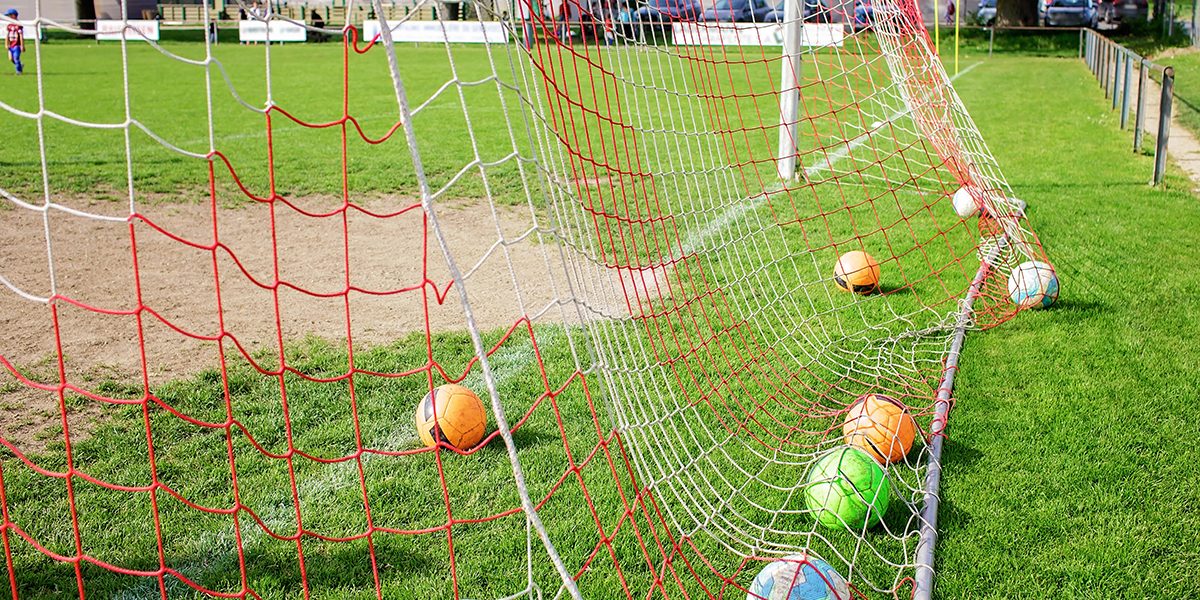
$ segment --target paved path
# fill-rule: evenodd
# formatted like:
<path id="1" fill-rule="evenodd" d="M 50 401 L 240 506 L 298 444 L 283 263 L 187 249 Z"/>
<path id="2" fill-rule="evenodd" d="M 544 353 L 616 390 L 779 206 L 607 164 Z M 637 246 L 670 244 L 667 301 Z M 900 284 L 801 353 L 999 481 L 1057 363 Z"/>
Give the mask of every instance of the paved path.
<path id="1" fill-rule="evenodd" d="M 1177 118 L 1173 116 L 1168 139 L 1168 156 L 1192 179 L 1194 191 L 1200 192 L 1200 141 L 1193 132 L 1182 125 Z M 1145 123 L 1145 129 L 1148 135 L 1144 143 L 1153 144 L 1158 131 L 1159 111 L 1161 96 L 1161 87 L 1152 80 L 1147 83 L 1148 96 L 1146 100 L 1147 113 Z M 1177 114 L 1180 107 L 1177 99 L 1173 106 L 1173 112 Z M 1183 73 L 1182 76 L 1193 76 L 1197 74 Z M 1137 94 L 1135 89 L 1131 94 Z M 1129 118 L 1132 122 L 1133 115 Z"/>

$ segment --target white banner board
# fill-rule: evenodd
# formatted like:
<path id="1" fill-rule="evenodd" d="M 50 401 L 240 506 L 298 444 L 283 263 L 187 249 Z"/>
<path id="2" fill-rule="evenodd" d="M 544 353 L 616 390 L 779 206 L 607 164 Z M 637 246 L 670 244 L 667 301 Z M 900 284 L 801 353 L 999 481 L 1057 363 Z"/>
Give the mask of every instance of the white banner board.
<path id="1" fill-rule="evenodd" d="M 391 24 L 392 37 L 394 42 L 507 43 L 508 39 L 508 31 L 501 22 L 455 21 L 410 21 L 401 23 Z M 365 20 L 363 24 L 363 40 L 370 42 L 382 33 L 379 20 Z"/>
<path id="2" fill-rule="evenodd" d="M 256 20 L 245 20 L 239 21 L 239 42 L 268 42 L 268 32 L 270 42 L 305 42 L 307 37 L 307 31 L 303 26 L 287 21 L 273 19 L 268 22 Z"/>
<path id="3" fill-rule="evenodd" d="M 32 24 L 26 24 L 22 24 L 23 35 L 26 40 L 31 42 L 33 40 L 40 39 L 39 31 L 40 27 Z"/>
<path id="4" fill-rule="evenodd" d="M 722 45 L 727 46 L 783 46 L 783 23 L 762 23 L 701 22 L 699 23 L 672 23 L 673 44 L 677 45 L 696 46 Z M 845 35 L 843 24 L 826 24 L 806 23 L 802 25 L 801 46 L 842 46 Z"/>
<path id="5" fill-rule="evenodd" d="M 115 20 L 97 20 L 96 24 L 95 37 L 97 41 L 106 41 L 121 40 L 123 36 L 129 40 L 143 39 L 157 41 L 159 40 L 160 29 L 158 20 L 131 20 L 127 21 Z"/>

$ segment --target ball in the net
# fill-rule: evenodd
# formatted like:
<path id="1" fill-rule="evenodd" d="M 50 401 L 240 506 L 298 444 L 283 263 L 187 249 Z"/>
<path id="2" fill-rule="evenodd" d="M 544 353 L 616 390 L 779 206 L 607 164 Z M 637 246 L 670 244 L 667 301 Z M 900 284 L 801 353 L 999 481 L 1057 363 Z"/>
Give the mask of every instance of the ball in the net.
<path id="1" fill-rule="evenodd" d="M 817 460 L 808 474 L 805 491 L 805 502 L 807 507 L 821 524 L 834 529 L 844 528 L 857 532 L 877 524 L 883 516 L 889 504 L 890 485 L 882 468 L 872 457 L 857 448 L 844 446 L 828 451 Z"/>
<path id="2" fill-rule="evenodd" d="M 844 578 L 828 563 L 818 558 L 803 553 L 784 557 L 767 564 L 756 576 L 748 589 L 747 600 L 847 600 L 851 598 L 849 588 Z"/>
<path id="3" fill-rule="evenodd" d="M 1026 261 L 1017 266 L 1010 274 L 1008 281 L 1008 289 L 1011 301 L 1023 308 L 1043 308 L 1048 307 L 1057 299 L 1059 292 L 1059 282 L 1056 274 L 1052 266 L 1044 262 L 1038 261 Z"/>
<path id="4" fill-rule="evenodd" d="M 487 431 L 487 416 L 482 401 L 474 392 L 460 385 L 447 384 L 437 387 L 426 395 L 418 405 L 415 414 L 415 424 L 421 440 L 426 447 L 432 447 L 439 441 L 462 450 L 467 450 L 478 444 Z"/>
<path id="5" fill-rule="evenodd" d="M 904 406 L 892 398 L 879 394 L 867 394 L 860 397 L 848 412 L 843 425 L 844 442 L 866 452 L 883 465 L 902 460 L 911 449 L 915 435 L 915 422 Z"/>
<path id="6" fill-rule="evenodd" d="M 856 250 L 841 255 L 837 261 L 834 271 L 835 282 L 841 289 L 862 294 L 869 294 L 878 290 L 880 278 L 880 267 L 878 262 L 866 252 Z"/>
<path id="7" fill-rule="evenodd" d="M 979 203 L 975 196 L 981 195 L 981 191 L 977 188 L 972 188 L 968 186 L 961 186 L 954 194 L 952 200 L 953 207 L 957 215 L 964 219 L 972 217 L 980 212 Z"/>

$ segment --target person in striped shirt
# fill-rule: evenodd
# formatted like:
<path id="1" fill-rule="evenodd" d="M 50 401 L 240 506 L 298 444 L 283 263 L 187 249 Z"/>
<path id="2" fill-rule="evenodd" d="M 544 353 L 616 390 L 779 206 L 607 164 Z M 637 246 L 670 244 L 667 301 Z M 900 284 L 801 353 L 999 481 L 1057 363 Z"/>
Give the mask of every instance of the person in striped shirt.
<path id="1" fill-rule="evenodd" d="M 9 9 L 4 15 L 13 21 L 6 24 L 6 46 L 10 60 L 15 65 L 17 75 L 23 74 L 23 64 L 21 61 L 21 55 L 25 50 L 25 43 L 22 25 L 16 22 L 19 13 L 14 9 Z"/>

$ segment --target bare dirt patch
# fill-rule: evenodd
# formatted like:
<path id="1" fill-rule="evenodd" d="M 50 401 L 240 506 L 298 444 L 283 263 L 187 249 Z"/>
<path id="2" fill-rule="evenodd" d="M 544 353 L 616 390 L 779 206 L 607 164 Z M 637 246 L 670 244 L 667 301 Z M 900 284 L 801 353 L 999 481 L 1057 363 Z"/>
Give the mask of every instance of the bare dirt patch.
<path id="1" fill-rule="evenodd" d="M 421 209 L 405 199 L 365 201 L 363 209 L 340 211 L 341 202 L 327 197 L 293 200 L 293 206 L 258 204 L 214 208 L 208 204 L 159 204 L 137 208 L 141 218 L 128 219 L 128 205 L 60 201 L 79 209 L 115 218 L 107 221 L 51 209 L 47 225 L 39 211 L 8 207 L 0 213 L 0 274 L 23 293 L 45 299 L 56 293 L 61 299 L 53 304 L 27 299 L 0 285 L 0 354 L 36 379 L 57 384 L 57 357 L 60 344 L 68 382 L 92 390 L 101 381 L 141 382 L 143 371 L 152 386 L 220 365 L 217 337 L 237 344 L 245 354 L 277 351 L 279 343 L 311 336 L 338 341 L 352 339 L 356 348 L 388 343 L 416 331 L 466 330 L 466 318 L 441 249 Z M 568 320 L 575 309 L 557 301 L 569 295 L 556 245 L 539 241 L 530 209 L 465 204 L 438 209 L 437 218 L 448 245 L 465 277 L 476 323 L 483 329 L 508 327 L 526 315 L 541 315 L 539 322 Z M 28 388 L 0 368 L 0 435 L 23 448 L 39 449 L 62 428 L 57 394 Z M 93 405 L 68 409 L 71 428 L 82 436 L 100 409 Z"/>

